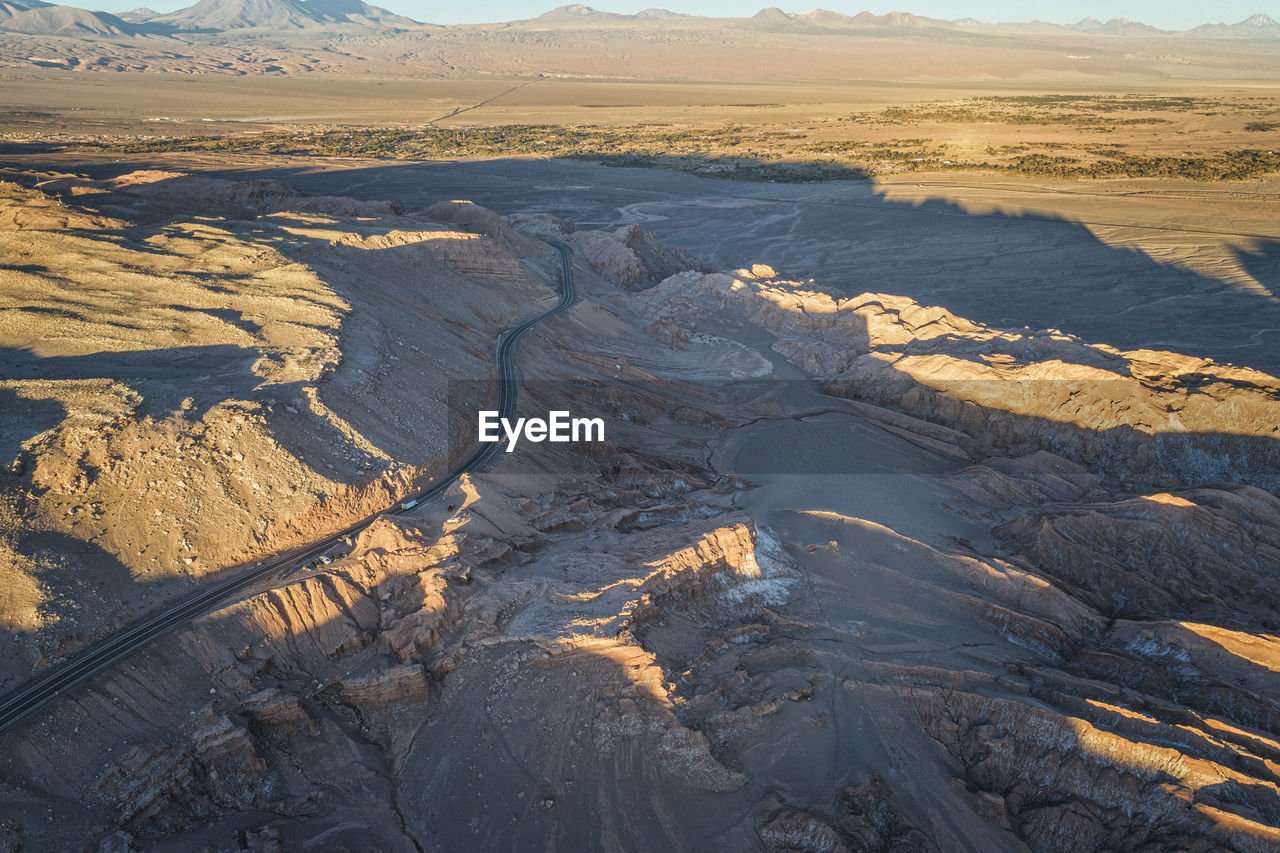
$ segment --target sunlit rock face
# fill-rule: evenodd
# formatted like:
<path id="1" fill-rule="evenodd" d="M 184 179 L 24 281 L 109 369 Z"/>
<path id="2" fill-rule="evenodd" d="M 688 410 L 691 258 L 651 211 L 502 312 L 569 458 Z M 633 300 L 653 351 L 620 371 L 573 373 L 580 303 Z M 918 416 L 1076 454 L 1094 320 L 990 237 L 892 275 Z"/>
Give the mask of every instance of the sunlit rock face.
<path id="1" fill-rule="evenodd" d="M 0 684 L 11 686 L 199 579 L 302 543 L 387 506 L 443 469 L 452 436 L 437 426 L 446 419 L 450 380 L 488 376 L 489 322 L 514 315 L 551 292 L 538 266 L 551 250 L 474 205 L 436 205 L 439 219 L 405 215 L 400 204 L 303 195 L 276 180 L 236 182 L 173 171 L 141 169 L 104 182 L 63 175 L 10 172 L 0 217 L 3 251 L 43 262 L 7 267 L 0 276 L 6 310 L 0 324 L 8 366 L 0 398 L 13 419 L 6 434 L 1 518 L 23 537 L 0 544 L 0 562 L 10 593 L 0 601 L 0 621 L 21 632 L 0 663 Z M 443 324 L 428 340 L 416 335 L 423 324 Z"/>
<path id="2" fill-rule="evenodd" d="M 591 231 L 574 230 L 563 237 L 606 281 L 631 290 L 642 290 L 653 286 L 675 274 L 687 271 L 710 273 L 715 268 L 685 251 L 665 246 L 652 234 L 635 225 L 628 225 L 612 231 L 595 230 Z"/>
<path id="3" fill-rule="evenodd" d="M 1173 484 L 1228 480 L 1274 486 L 1280 483 L 1280 381 L 1261 372 L 1168 352 L 1147 350 L 1123 351 L 1054 331 L 1001 331 L 901 297 L 871 293 L 843 299 L 809 284 L 778 279 L 765 267 L 762 278 L 743 269 L 734 275 L 684 272 L 645 293 L 641 305 L 650 317 L 689 324 L 698 318 L 731 315 L 764 327 L 778 336 L 771 348 L 842 396 L 891 408 L 969 435 L 989 455 L 1020 455 L 1043 449 L 1081 462 L 1114 478 Z"/>
<path id="4" fill-rule="evenodd" d="M 296 565 L 197 619 L 7 733 L 0 772 L 0 838 L 11 847 L 216 845 L 234 836 L 240 848 L 726 850 L 1275 849 L 1279 842 L 1280 503 L 1272 490 L 1277 381 L 1268 375 L 1171 353 L 1117 350 L 1053 331 L 1006 331 L 886 293 L 843 298 L 759 264 L 725 275 L 633 229 L 582 232 L 555 217 L 501 216 L 452 200 L 411 215 L 389 205 L 298 196 L 284 184 L 195 183 L 166 172 L 85 189 L 97 206 L 51 214 L 39 196 L 15 191 L 18 224 L 74 216 L 81 292 L 91 291 L 90 259 L 122 275 L 101 299 L 133 299 L 133 326 L 110 330 L 118 352 L 173 353 L 183 330 L 250 353 L 251 387 L 209 390 L 157 415 L 164 389 L 123 378 L 30 376 L 0 387 L 50 423 L 23 444 L 5 482 L 62 533 L 118 555 L 139 583 L 172 513 L 190 519 L 186 540 L 166 544 L 196 584 L 240 556 L 251 560 L 384 508 L 446 469 L 459 427 L 443 411 L 448 377 L 488 387 L 493 336 L 552 302 L 559 260 L 544 238 L 574 244 L 580 303 L 521 340 L 522 408 L 607 415 L 609 440 L 503 459 L 406 514 L 383 514 L 316 563 Z M 6 627 L 52 659 L 56 637 L 90 637 L 28 541 L 0 540 L 28 583 L 6 585 Z M 208 192 L 210 219 L 147 224 L 141 213 L 181 193 Z M 846 458 L 797 476 L 787 465 L 817 439 Z M 217 313 L 193 259 L 211 267 L 236 314 Z M 46 274 L 28 267 L 0 278 L 9 293 L 31 293 Z M 103 489 L 154 481 L 155 499 L 113 500 Z M 169 282 L 162 305 L 135 294 L 146 277 Z M 147 199 L 129 221 L 111 198 Z M 740 476 L 745 447 L 766 461 Z M 26 229 L 30 245 L 52 245 L 48 232 Z M 37 403 L 56 393 L 68 412 Z M 105 609 L 98 626 L 130 615 Z"/>

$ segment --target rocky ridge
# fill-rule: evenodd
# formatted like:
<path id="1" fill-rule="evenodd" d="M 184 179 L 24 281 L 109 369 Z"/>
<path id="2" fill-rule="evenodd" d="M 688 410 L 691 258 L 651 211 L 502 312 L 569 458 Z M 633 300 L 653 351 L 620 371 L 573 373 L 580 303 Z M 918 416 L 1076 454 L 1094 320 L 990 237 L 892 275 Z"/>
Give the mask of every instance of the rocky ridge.
<path id="1" fill-rule="evenodd" d="M 489 326 L 552 294 L 540 266 L 548 249 L 528 241 L 511 245 L 527 253 L 517 259 L 484 234 L 408 215 L 396 204 L 303 196 L 275 181 L 234 182 L 162 172 L 134 172 L 104 183 L 57 175 L 11 174 L 8 211 L 19 232 L 9 232 L 0 308 L 9 370 L 0 392 L 16 410 L 3 475 L 6 517 L 23 535 L 5 538 L 6 576 L 21 591 L 2 619 L 31 632 L 1 669 L 5 682 L 58 658 L 181 586 L 335 529 L 391 504 L 448 465 L 449 436 L 412 440 L 420 425 L 444 419 L 450 377 L 488 377 Z M 416 324 L 445 319 L 400 292 L 400 283 L 433 290 L 452 330 L 423 345 L 406 341 Z M 206 215 L 156 219 L 127 215 L 137 201 L 160 208 L 202 198 Z M 407 386 L 413 376 L 414 398 L 395 405 L 386 389 Z M 87 575 L 63 566 L 58 551 L 92 567 Z"/>
<path id="2" fill-rule="evenodd" d="M 370 526 L 330 566 L 297 572 L 191 625 L 91 688 L 67 713 L 31 721 L 0 781 L 0 826 L 32 845 L 49 836 L 27 808 L 95 793 L 90 815 L 66 819 L 88 841 L 201 839 L 204 826 L 252 826 L 254 842 L 423 849 L 464 838 L 494 848 L 554 840 L 563 847 L 660 850 L 686 846 L 700 833 L 708 848 L 790 851 L 950 849 L 960 841 L 987 849 L 1273 849 L 1280 840 L 1280 709 L 1275 700 L 1280 501 L 1265 489 L 1276 380 L 1261 374 L 1166 353 L 1117 351 L 1054 332 L 998 330 L 896 297 L 870 294 L 843 300 L 760 267 L 730 275 L 684 270 L 638 292 L 611 234 L 578 240 L 583 301 L 522 351 L 522 368 L 537 376 L 521 397 L 532 409 L 589 400 L 612 417 L 610 441 L 547 459 L 523 457 L 463 482 L 437 506 Z M 775 357 L 837 393 L 815 401 L 876 436 L 878 451 L 917 452 L 947 463 L 946 473 L 842 485 L 838 476 L 797 497 L 788 476 L 746 482 L 715 467 L 713 448 L 727 433 L 796 417 L 767 394 L 722 398 L 689 379 L 696 367 L 731 388 L 723 356 L 746 351 L 767 332 Z M 481 212 L 451 202 L 437 223 L 364 234 L 346 223 L 284 220 L 326 246 L 364 253 L 453 239 L 491 254 L 521 238 Z M 1227 423 L 1237 441 L 1163 445 L 1161 435 L 1199 435 Z M 915 497 L 895 527 L 871 511 L 897 497 L 884 483 Z M 516 288 L 515 265 L 490 276 Z"/>
<path id="3" fill-rule="evenodd" d="M 689 327 L 699 318 L 734 316 L 766 329 L 776 337 L 771 348 L 826 385 L 836 395 L 901 412 L 946 428 L 959 448 L 985 455 L 1022 455 L 1041 449 L 1090 464 L 1116 478 L 1155 485 L 1225 480 L 1280 486 L 1280 381 L 1258 371 L 1165 351 L 1123 351 L 1051 330 L 996 330 L 903 297 L 870 293 L 844 299 L 810 283 L 787 281 L 765 266 L 732 274 L 684 272 L 645 292 L 641 305 L 651 318 Z"/>

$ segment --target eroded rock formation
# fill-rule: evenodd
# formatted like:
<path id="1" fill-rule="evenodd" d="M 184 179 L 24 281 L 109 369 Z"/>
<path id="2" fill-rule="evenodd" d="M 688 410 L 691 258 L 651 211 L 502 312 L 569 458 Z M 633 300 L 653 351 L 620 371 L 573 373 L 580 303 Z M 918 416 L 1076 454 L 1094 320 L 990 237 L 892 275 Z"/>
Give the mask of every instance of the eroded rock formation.
<path id="1" fill-rule="evenodd" d="M 299 565 L 171 635 L 5 737 L 15 746 L 0 778 L 0 840 L 38 846 L 64 831 L 103 850 L 234 833 L 239 848 L 456 848 L 866 850 L 1274 849 L 1280 844 L 1279 503 L 1272 491 L 1278 382 L 1262 374 L 1164 352 L 1114 350 L 1054 332 L 996 330 L 898 297 L 868 294 L 846 300 L 763 267 L 717 274 L 634 228 L 584 233 L 546 216 L 503 220 L 470 204 L 446 201 L 413 218 L 383 212 L 375 223 L 302 213 L 278 187 L 216 188 L 221 203 L 282 205 L 254 225 L 321 249 L 254 274 L 247 259 L 227 261 L 233 273 L 314 295 L 316 317 L 289 343 L 244 328 L 228 345 L 255 349 L 255 383 L 290 377 L 273 401 L 183 405 L 164 419 L 147 413 L 148 390 L 94 386 L 103 413 L 92 431 L 58 417 L 18 454 L 28 507 L 58 506 L 49 527 L 77 537 L 81 511 L 116 537 L 133 515 L 202 510 L 200 556 L 237 539 L 237 511 L 217 501 L 231 471 L 252 480 L 246 516 L 275 518 L 238 555 L 303 541 L 326 523 L 372 511 L 430 473 L 405 461 L 402 430 L 431 445 L 420 460 L 445 458 L 449 426 L 414 404 L 428 370 L 462 357 L 483 365 L 490 333 L 550 296 L 538 267 L 553 257 L 533 234 L 565 240 L 579 249 L 582 303 L 522 343 L 522 368 L 543 379 L 523 388 L 522 408 L 585 407 L 609 416 L 609 440 L 505 459 L 409 514 L 379 517 L 321 565 Z M 908 474 L 760 473 L 747 482 L 722 463 L 737 438 L 781 423 L 806 443 L 810 426 L 862 437 L 842 451 L 919 462 Z M 302 420 L 318 418 L 377 463 L 359 476 L 323 475 Z M 341 266 L 368 260 L 410 289 L 384 292 L 385 304 L 341 283 Z M 749 355 L 754 377 L 793 365 L 835 393 L 736 385 Z M 410 306 L 435 335 L 459 328 L 456 341 L 433 348 L 387 316 Z M 72 501 L 114 483 L 156 488 L 158 499 Z M 163 248 L 210 246 L 205 224 L 146 238 Z M 261 289 L 225 295 L 261 328 L 273 315 Z M 754 451 L 788 459 L 788 433 L 769 432 Z M 343 395 L 387 407 L 386 416 L 362 421 Z M 17 386 L 23 400 L 39 400 L 46 378 Z M 240 246 L 234 227 L 222 224 L 216 242 Z M 158 435 L 182 451 L 147 455 Z M 768 337 L 773 361 L 752 349 Z"/>
<path id="2" fill-rule="evenodd" d="M 1229 480 L 1275 485 L 1280 463 L 1280 382 L 1258 371 L 1168 352 L 1119 350 L 1054 331 L 1011 331 L 989 328 L 903 297 L 869 293 L 847 298 L 836 297 L 814 284 L 775 279 L 767 268 L 733 274 L 684 272 L 645 292 L 641 304 L 649 316 L 693 328 L 699 317 L 738 317 L 775 333 L 773 349 L 842 396 L 897 410 L 967 435 L 987 454 L 1022 455 L 1041 448 L 1088 464 L 1112 477 L 1167 484 Z"/>

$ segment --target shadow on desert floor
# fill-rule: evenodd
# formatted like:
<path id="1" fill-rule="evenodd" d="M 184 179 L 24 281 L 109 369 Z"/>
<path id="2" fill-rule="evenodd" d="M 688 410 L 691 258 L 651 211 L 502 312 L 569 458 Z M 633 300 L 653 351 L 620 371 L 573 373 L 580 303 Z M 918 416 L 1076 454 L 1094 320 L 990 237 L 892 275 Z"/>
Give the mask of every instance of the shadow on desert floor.
<path id="1" fill-rule="evenodd" d="M 938 305 L 974 321 L 1007 328 L 1055 328 L 1122 349 L 1164 348 L 1280 374 L 1280 305 L 1259 292 L 1170 263 L 1160 263 L 1139 249 L 1109 246 L 1075 216 L 967 211 L 957 202 L 935 199 L 918 202 L 889 200 L 873 182 L 859 181 L 785 185 L 710 179 L 675 172 L 517 159 L 444 163 L 340 164 L 337 168 L 231 164 L 230 156 L 224 163 L 204 163 L 211 174 L 233 180 L 281 179 L 307 192 L 340 194 L 369 199 L 393 198 L 412 208 L 451 198 L 467 198 L 505 213 L 545 211 L 570 219 L 600 223 L 635 221 L 666 241 L 728 269 L 764 262 L 790 276 L 811 277 L 823 286 L 852 295 L 869 291 L 906 295 L 925 305 Z M 1251 253 L 1231 246 L 1222 249 L 1268 290 L 1280 286 L 1280 241 L 1258 238 Z M 175 159 L 131 155 L 126 162 L 93 165 L 94 175 L 117 174 L 148 166 L 173 166 Z M 1171 240 L 1183 231 L 1172 225 Z"/>

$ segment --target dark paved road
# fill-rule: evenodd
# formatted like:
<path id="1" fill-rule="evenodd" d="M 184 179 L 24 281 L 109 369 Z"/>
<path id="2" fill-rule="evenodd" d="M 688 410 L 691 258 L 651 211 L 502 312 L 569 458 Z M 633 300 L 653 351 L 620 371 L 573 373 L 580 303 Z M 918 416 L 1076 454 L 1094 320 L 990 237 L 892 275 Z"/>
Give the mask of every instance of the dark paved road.
<path id="1" fill-rule="evenodd" d="M 135 652 L 177 627 L 209 611 L 260 581 L 302 564 L 336 547 L 344 537 L 355 535 L 382 515 L 401 514 L 443 493 L 464 474 L 482 468 L 504 445 L 500 442 L 480 445 L 461 463 L 427 490 L 406 498 L 401 504 L 356 523 L 306 547 L 269 560 L 257 567 L 200 590 L 157 613 L 138 620 L 66 661 L 56 665 L 0 701 L 0 732 L 5 730 L 56 697 Z M 567 309 L 576 299 L 570 250 L 562 244 L 556 244 L 562 267 L 562 291 L 556 306 L 500 334 L 497 341 L 495 359 L 499 381 L 499 409 L 501 417 L 515 417 L 518 386 L 514 357 L 517 343 L 525 333 L 539 323 Z"/>

